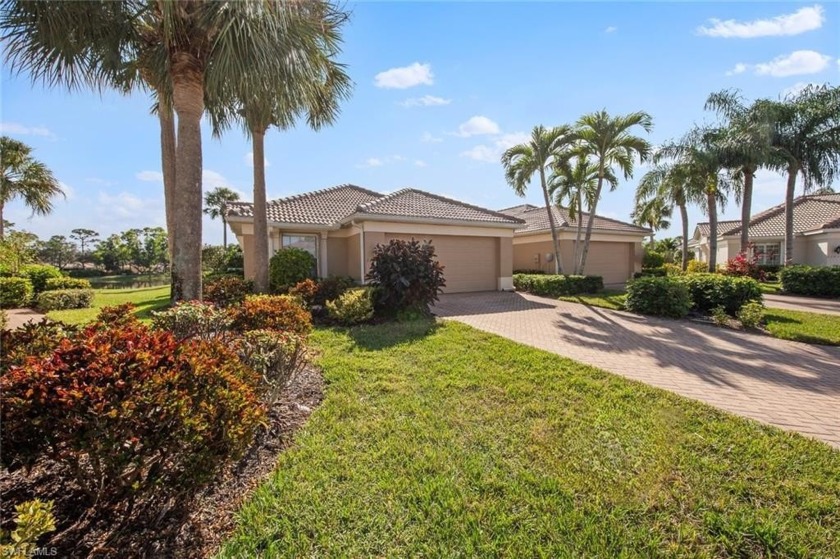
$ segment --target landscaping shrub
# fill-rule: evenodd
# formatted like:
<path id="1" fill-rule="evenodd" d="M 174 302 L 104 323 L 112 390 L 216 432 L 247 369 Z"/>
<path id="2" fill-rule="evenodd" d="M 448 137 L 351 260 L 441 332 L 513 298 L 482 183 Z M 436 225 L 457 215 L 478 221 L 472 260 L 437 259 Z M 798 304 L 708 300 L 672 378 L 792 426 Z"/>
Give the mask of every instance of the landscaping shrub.
<path id="1" fill-rule="evenodd" d="M 710 315 L 714 323 L 718 326 L 723 327 L 729 324 L 730 317 L 726 310 L 723 306 L 717 306 L 711 310 Z"/>
<path id="2" fill-rule="evenodd" d="M 50 278 L 46 280 L 44 291 L 72 289 L 91 289 L 91 282 L 85 279 L 68 277 L 60 277 L 58 278 Z"/>
<path id="3" fill-rule="evenodd" d="M 297 298 L 302 302 L 305 307 L 310 308 L 313 306 L 316 297 L 318 293 L 319 287 L 318 283 L 312 279 L 308 278 L 294 285 L 289 291 L 289 295 Z"/>
<path id="4" fill-rule="evenodd" d="M 758 256 L 749 257 L 746 252 L 739 252 L 735 257 L 728 260 L 723 271 L 724 275 L 744 277 L 749 277 L 761 281 L 765 281 L 765 273 L 758 264 Z"/>
<path id="5" fill-rule="evenodd" d="M 677 278 L 659 277 L 641 277 L 628 284 L 625 308 L 630 311 L 641 314 L 679 318 L 685 317 L 688 313 L 692 304 L 690 293 L 686 285 Z"/>
<path id="6" fill-rule="evenodd" d="M 524 291 L 541 296 L 554 297 L 587 293 L 595 293 L 603 289 L 603 278 L 599 276 L 569 276 L 553 274 L 536 274 L 534 275 L 514 275 L 513 280 L 514 287 L 520 291 Z"/>
<path id="7" fill-rule="evenodd" d="M 679 278 L 689 289 L 693 303 L 693 310 L 707 315 L 716 307 L 723 307 L 730 316 L 734 316 L 743 305 L 750 301 L 761 301 L 762 297 L 760 287 L 757 281 L 751 278 L 726 276 L 721 274 L 700 273 L 687 275 Z"/>
<path id="8" fill-rule="evenodd" d="M 38 322 L 28 322 L 14 330 L 0 332 L 0 374 L 4 373 L 13 366 L 19 366 L 23 364 L 27 357 L 42 358 L 51 354 L 62 340 L 75 334 L 79 328 L 54 321 L 45 318 Z"/>
<path id="9" fill-rule="evenodd" d="M 635 272 L 633 277 L 635 279 L 643 277 L 664 277 L 668 275 L 667 269 L 663 266 L 659 267 L 653 268 L 643 268 L 641 272 Z"/>
<path id="10" fill-rule="evenodd" d="M 754 328 L 761 324 L 763 320 L 764 312 L 765 309 L 763 304 L 757 301 L 751 301 L 745 304 L 737 311 L 737 317 L 744 328 Z"/>
<path id="11" fill-rule="evenodd" d="M 14 308 L 25 307 L 31 302 L 34 291 L 31 281 L 27 278 L 21 277 L 0 277 L 0 308 Z"/>
<path id="12" fill-rule="evenodd" d="M 98 322 L 61 341 L 47 358 L 28 357 L 21 366 L 12 366 L 0 379 L 4 402 L 0 414 L 3 426 L 0 438 L 3 447 L 2 464 L 11 469 L 31 465 L 44 455 L 60 464 L 93 499 L 119 500 L 145 493 L 177 492 L 193 488 L 209 481 L 225 459 L 238 456 L 249 444 L 266 414 L 255 393 L 256 374 L 245 366 L 236 354 L 221 343 L 195 340 L 180 344 L 171 333 L 153 330 L 138 322 L 117 329 Z"/>
<path id="13" fill-rule="evenodd" d="M 308 355 L 303 337 L 291 332 L 284 332 L 273 330 L 253 330 L 245 333 L 237 342 L 237 352 L 241 360 L 249 367 L 260 375 L 260 383 L 258 389 L 261 400 L 270 407 L 276 403 L 282 391 L 294 375 L 298 373 L 306 364 Z"/>
<path id="14" fill-rule="evenodd" d="M 665 272 L 665 276 L 678 276 L 686 274 L 684 273 L 680 265 L 676 264 L 668 263 L 664 263 L 662 268 Z"/>
<path id="15" fill-rule="evenodd" d="M 429 305 L 438 300 L 438 295 L 446 284 L 442 265 L 438 261 L 432 245 L 428 242 L 421 242 L 414 239 L 409 241 L 393 239 L 386 244 L 379 244 L 374 248 L 374 252 L 366 278 L 372 286 L 377 287 L 376 302 L 377 310 L 391 314 L 410 307 L 427 313 Z"/>
<path id="16" fill-rule="evenodd" d="M 687 264 L 687 273 L 708 273 L 708 263 L 695 260 L 690 260 Z"/>
<path id="17" fill-rule="evenodd" d="M 46 312 L 57 310 L 88 308 L 92 306 L 93 300 L 95 293 L 92 289 L 63 289 L 57 290 L 44 291 L 37 296 L 37 306 L 41 311 Z"/>
<path id="18" fill-rule="evenodd" d="M 533 275 L 543 274 L 547 273 L 543 271 L 538 269 L 521 269 L 519 270 L 513 270 L 513 274 L 516 275 Z"/>
<path id="19" fill-rule="evenodd" d="M 269 265 L 270 286 L 273 292 L 284 292 L 299 282 L 312 277 L 316 262 L 314 256 L 302 249 L 291 247 L 279 250 L 271 257 Z"/>
<path id="20" fill-rule="evenodd" d="M 347 291 L 333 301 L 327 301 L 326 305 L 330 317 L 342 324 L 347 325 L 353 325 L 369 321 L 374 315 L 372 292 L 371 288 L 355 288 Z"/>
<path id="21" fill-rule="evenodd" d="M 5 310 L 1 309 L 0 310 L 0 331 L 5 330 L 8 324 L 8 316 Z"/>
<path id="22" fill-rule="evenodd" d="M 53 514 L 53 501 L 44 502 L 38 499 L 34 499 L 15 506 L 15 528 L 9 535 L 9 542 L 3 542 L 0 546 L 0 557 L 7 559 L 26 559 L 40 555 L 37 545 L 41 536 L 56 530 L 55 518 Z"/>
<path id="23" fill-rule="evenodd" d="M 664 255 L 655 251 L 645 250 L 643 257 L 642 268 L 658 268 L 662 267 L 666 260 Z"/>
<path id="24" fill-rule="evenodd" d="M 317 281 L 317 291 L 312 302 L 313 305 L 325 306 L 326 302 L 337 299 L 349 289 L 353 288 L 356 284 L 355 280 L 349 276 L 330 276 Z"/>
<path id="25" fill-rule="evenodd" d="M 254 288 L 253 281 L 234 276 L 227 275 L 219 277 L 208 282 L 203 285 L 203 299 L 220 307 L 226 307 L 237 304 L 241 304 L 248 295 L 253 294 Z"/>
<path id="26" fill-rule="evenodd" d="M 304 336 L 311 332 L 311 315 L 293 297 L 286 295 L 255 295 L 247 297 L 241 305 L 229 308 L 227 312 L 232 321 L 231 327 L 235 331 L 241 333 L 253 330 L 275 330 L 288 331 Z"/>
<path id="27" fill-rule="evenodd" d="M 51 265 L 33 264 L 29 264 L 20 269 L 20 276 L 28 278 L 32 284 L 36 295 L 46 290 L 47 280 L 64 277 L 59 269 Z"/>
<path id="28" fill-rule="evenodd" d="M 801 295 L 827 297 L 840 297 L 840 266 L 824 267 L 817 267 L 802 265 L 795 265 L 782 268 L 780 275 L 783 290 L 787 293 Z"/>
<path id="29" fill-rule="evenodd" d="M 114 327 L 121 327 L 134 325 L 139 322 L 135 314 L 136 308 L 134 304 L 129 302 L 118 305 L 102 307 L 97 316 L 97 323 L 104 324 Z"/>
<path id="30" fill-rule="evenodd" d="M 179 342 L 194 338 L 205 340 L 224 338 L 231 325 L 231 320 L 227 313 L 210 304 L 197 301 L 182 302 L 167 310 L 152 313 L 152 324 L 154 328 L 170 332 Z"/>

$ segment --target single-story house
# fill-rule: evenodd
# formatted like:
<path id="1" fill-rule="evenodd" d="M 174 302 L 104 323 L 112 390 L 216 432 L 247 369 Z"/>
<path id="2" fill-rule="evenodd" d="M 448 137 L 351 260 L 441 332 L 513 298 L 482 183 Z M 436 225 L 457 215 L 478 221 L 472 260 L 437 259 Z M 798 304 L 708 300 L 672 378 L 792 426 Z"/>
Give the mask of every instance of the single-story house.
<path id="1" fill-rule="evenodd" d="M 794 248 L 793 261 L 797 264 L 807 264 L 817 266 L 840 265 L 840 194 L 803 195 L 794 199 Z M 771 266 L 781 264 L 784 258 L 785 240 L 785 205 L 780 204 L 752 217 L 749 224 L 749 237 L 759 264 Z M 719 221 L 718 232 L 717 263 L 722 264 L 736 256 L 740 250 L 741 221 Z M 707 262 L 709 258 L 709 223 L 698 223 L 689 245 L 697 260 Z"/>
<path id="2" fill-rule="evenodd" d="M 584 273 L 588 275 L 598 275 L 603 277 L 606 286 L 619 286 L 625 284 L 636 272 L 641 271 L 643 255 L 642 242 L 652 231 L 629 223 L 596 215 L 594 220 L 589 252 L 586 261 Z M 499 211 L 523 220 L 526 224 L 515 231 L 513 241 L 513 270 L 535 269 L 551 273 L 555 270 L 552 237 L 546 207 L 524 204 Z M 560 247 L 561 267 L 565 270 L 571 270 L 574 258 L 574 247 L 577 230 L 577 224 L 566 208 L 552 207 Z M 590 213 L 581 213 L 581 221 L 583 230 L 581 236 L 581 251 Z"/>
<path id="3" fill-rule="evenodd" d="M 375 245 L 394 239 L 414 239 L 431 241 L 441 264 L 445 267 L 446 293 L 512 289 L 513 232 L 525 223 L 519 218 L 415 189 L 404 189 L 385 195 L 354 185 L 343 185 L 335 187 L 270 201 L 267 205 L 270 256 L 282 247 L 297 247 L 307 250 L 316 257 L 318 276 L 339 275 L 349 276 L 360 282 L 364 280 Z M 238 202 L 227 205 L 226 219 L 243 250 L 245 275 L 253 278 L 253 207 L 251 203 Z"/>

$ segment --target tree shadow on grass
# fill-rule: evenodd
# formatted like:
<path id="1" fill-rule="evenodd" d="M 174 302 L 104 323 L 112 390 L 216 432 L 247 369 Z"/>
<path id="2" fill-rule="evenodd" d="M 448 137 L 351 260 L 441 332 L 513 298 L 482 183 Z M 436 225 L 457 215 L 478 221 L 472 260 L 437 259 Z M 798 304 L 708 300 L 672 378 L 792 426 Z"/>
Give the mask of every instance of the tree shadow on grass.
<path id="1" fill-rule="evenodd" d="M 170 306 L 170 298 L 168 294 L 151 299 L 136 304 L 136 309 L 134 314 L 139 320 L 152 319 L 152 312 L 164 310 Z"/>
<path id="2" fill-rule="evenodd" d="M 356 345 L 367 350 L 375 351 L 421 340 L 435 332 L 440 327 L 434 317 L 424 317 L 411 320 L 390 321 L 379 324 L 355 326 L 347 330 Z"/>

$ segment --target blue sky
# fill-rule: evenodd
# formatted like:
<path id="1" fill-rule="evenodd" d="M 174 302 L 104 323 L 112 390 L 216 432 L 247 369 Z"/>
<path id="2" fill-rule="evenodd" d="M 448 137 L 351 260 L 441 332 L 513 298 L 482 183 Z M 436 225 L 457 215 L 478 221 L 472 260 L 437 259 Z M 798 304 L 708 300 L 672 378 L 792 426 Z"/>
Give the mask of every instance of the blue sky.
<path id="1" fill-rule="evenodd" d="M 350 182 L 384 192 L 412 186 L 495 209 L 522 203 L 505 183 L 498 157 L 502 149 L 522 139 L 537 123 L 548 126 L 574 122 L 581 114 L 603 108 L 614 114 L 644 109 L 653 115 L 655 127 L 648 139 L 655 144 L 680 135 L 694 123 L 714 120 L 702 107 L 709 92 L 737 87 L 749 98 L 778 96 L 805 83 L 840 83 L 840 5 L 833 3 L 443 3 L 370 2 L 348 4 L 354 15 L 346 30 L 343 60 L 356 86 L 336 125 L 316 134 L 302 127 L 289 132 L 271 131 L 266 139 L 268 195 L 272 198 Z M 34 146 L 36 156 L 50 166 L 69 193 L 49 218 L 33 217 L 17 201 L 6 208 L 6 218 L 39 235 L 66 234 L 74 227 L 90 227 L 105 235 L 128 228 L 164 224 L 157 121 L 149 112 L 152 100 L 144 91 L 129 96 L 48 90 L 25 75 L 10 75 L 5 66 L 2 73 L 2 132 Z M 252 184 L 248 141 L 235 129 L 218 141 L 204 134 L 205 189 L 229 185 L 250 201 Z M 633 178 L 602 198 L 599 214 L 628 220 L 635 186 L 645 169 L 641 166 Z M 755 211 L 783 201 L 784 178 L 762 170 L 756 181 Z M 205 220 L 204 242 L 221 243 L 221 223 Z M 525 201 L 541 204 L 539 186 L 533 182 Z M 723 216 L 737 219 L 738 208 L 730 202 Z M 691 225 L 703 218 L 697 209 L 691 208 Z"/>

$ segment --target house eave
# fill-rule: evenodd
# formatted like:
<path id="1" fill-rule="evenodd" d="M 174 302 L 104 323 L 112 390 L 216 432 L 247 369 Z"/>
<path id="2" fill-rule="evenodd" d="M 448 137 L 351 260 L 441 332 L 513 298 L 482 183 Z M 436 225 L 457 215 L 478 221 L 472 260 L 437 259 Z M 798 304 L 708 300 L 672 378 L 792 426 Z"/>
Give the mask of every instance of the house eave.
<path id="1" fill-rule="evenodd" d="M 343 224 L 348 224 L 352 222 L 377 221 L 417 224 L 446 225 L 451 225 L 472 227 L 493 228 L 499 228 L 515 230 L 516 228 L 521 227 L 522 223 L 509 223 L 493 221 L 485 221 L 463 220 L 441 218 L 423 217 L 416 217 L 382 214 L 374 214 L 362 212 L 357 212 L 341 220 Z"/>

